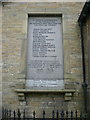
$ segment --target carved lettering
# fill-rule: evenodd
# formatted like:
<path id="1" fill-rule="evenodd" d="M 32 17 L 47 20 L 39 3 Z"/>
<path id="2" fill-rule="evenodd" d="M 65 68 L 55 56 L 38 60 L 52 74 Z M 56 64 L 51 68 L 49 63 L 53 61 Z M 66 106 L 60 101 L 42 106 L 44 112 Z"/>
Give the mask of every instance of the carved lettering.
<path id="1" fill-rule="evenodd" d="M 32 81 L 40 81 L 38 82 L 40 83 L 36 82 L 35 83 L 31 82 L 33 87 L 34 86 L 49 86 L 50 88 L 50 85 L 53 86 L 55 85 L 56 87 L 59 83 L 60 84 L 59 80 L 63 80 L 63 57 L 62 40 L 62 32 L 61 21 L 61 17 L 30 17 L 29 21 L 29 25 L 28 42 L 28 49 L 27 70 L 27 78 Z M 45 81 L 46 79 L 46 83 Z"/>

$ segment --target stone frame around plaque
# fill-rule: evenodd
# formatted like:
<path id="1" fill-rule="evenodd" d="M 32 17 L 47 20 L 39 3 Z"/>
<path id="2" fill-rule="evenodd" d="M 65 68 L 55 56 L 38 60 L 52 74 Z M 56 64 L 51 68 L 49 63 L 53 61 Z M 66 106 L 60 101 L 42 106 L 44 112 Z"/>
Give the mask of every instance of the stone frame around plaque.
<path id="1" fill-rule="evenodd" d="M 22 77 L 24 81 L 25 80 L 23 83 L 25 84 L 23 85 L 27 90 L 25 83 L 26 85 L 27 76 L 26 78 L 27 68 L 26 70 L 27 62 L 26 63 L 27 59 L 26 61 L 27 55 L 27 40 L 28 26 L 28 18 L 31 16 L 37 16 L 35 17 L 40 16 L 38 17 L 44 16 L 48 16 L 53 17 L 51 16 L 55 17 L 59 17 L 58 16 L 62 18 L 62 22 L 63 20 L 62 14 L 58 13 L 59 14 L 55 13 L 30 13 L 32 14 L 27 14 L 26 16 L 26 20 L 24 20 L 23 25 L 23 32 L 25 36 L 25 38 L 22 42 L 22 52 L 21 56 L 22 54 L 21 58 L 22 62 L 21 63 L 21 73 L 19 77 L 22 79 Z M 63 36 L 63 21 L 62 23 L 62 38 Z M 59 86 L 57 89 L 65 89 L 64 88 L 64 83 L 63 85 L 63 87 L 60 88 Z M 64 82 L 64 69 L 63 71 L 63 82 Z M 49 91 L 51 89 L 55 89 L 55 88 L 49 88 L 48 87 Z M 41 90 L 43 90 L 42 88 L 38 88 Z M 34 90 L 36 88 L 34 87 L 33 87 Z M 28 89 L 32 89 L 33 88 L 28 88 Z M 63 44 L 63 39 L 62 42 Z M 43 89 L 46 89 L 48 89 L 46 88 Z M 64 57 L 63 60 L 64 61 Z M 64 62 L 63 63 L 64 66 Z"/>

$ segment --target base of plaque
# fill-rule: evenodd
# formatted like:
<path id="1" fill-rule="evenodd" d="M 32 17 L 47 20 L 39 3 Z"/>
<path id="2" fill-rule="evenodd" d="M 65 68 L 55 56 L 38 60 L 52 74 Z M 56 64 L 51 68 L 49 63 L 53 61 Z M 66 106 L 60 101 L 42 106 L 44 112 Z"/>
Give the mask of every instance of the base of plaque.
<path id="1" fill-rule="evenodd" d="M 34 89 L 38 90 L 38 89 L 42 90 L 49 89 L 47 90 L 53 89 L 51 90 L 55 89 L 57 90 L 58 89 L 64 89 L 64 81 L 62 80 L 26 80 L 26 88 Z"/>

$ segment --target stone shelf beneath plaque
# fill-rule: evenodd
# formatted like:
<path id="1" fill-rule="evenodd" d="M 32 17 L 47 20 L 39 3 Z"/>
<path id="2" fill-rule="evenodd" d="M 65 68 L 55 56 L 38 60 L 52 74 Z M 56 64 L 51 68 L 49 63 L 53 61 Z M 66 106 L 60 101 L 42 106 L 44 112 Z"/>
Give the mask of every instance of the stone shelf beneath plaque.
<path id="1" fill-rule="evenodd" d="M 43 90 L 31 89 L 15 89 L 15 92 L 20 93 L 27 93 L 38 92 L 42 93 L 46 92 L 50 92 L 53 93 L 51 92 L 56 93 L 56 92 L 59 93 L 74 93 L 75 91 L 75 89 L 67 89 L 55 90 L 57 89 L 53 90 L 47 89 L 48 90 Z"/>
<path id="2" fill-rule="evenodd" d="M 17 92 L 19 100 L 20 101 L 25 101 L 25 97 L 26 93 L 59 93 L 64 94 L 65 97 L 64 97 L 66 101 L 70 101 L 72 98 L 74 92 L 75 94 L 75 89 L 68 89 L 54 90 L 41 90 L 27 89 L 15 89 L 15 92 Z"/>

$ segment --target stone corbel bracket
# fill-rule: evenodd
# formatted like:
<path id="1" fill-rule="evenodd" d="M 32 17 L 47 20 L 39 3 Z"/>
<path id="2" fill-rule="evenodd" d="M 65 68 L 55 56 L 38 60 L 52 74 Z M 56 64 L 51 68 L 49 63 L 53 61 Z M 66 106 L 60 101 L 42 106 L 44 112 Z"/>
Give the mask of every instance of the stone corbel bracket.
<path id="1" fill-rule="evenodd" d="M 57 93 L 64 94 L 65 98 L 64 96 L 65 101 L 71 101 L 73 96 L 73 93 L 75 93 L 75 89 L 69 89 L 55 90 L 40 90 L 26 89 L 15 89 L 15 93 L 16 91 L 19 99 L 19 101 L 25 101 L 25 96 L 26 98 L 25 94 L 28 93 L 38 93 L 36 92 L 41 93 Z"/>
<path id="2" fill-rule="evenodd" d="M 25 94 L 23 93 L 19 93 L 18 91 L 18 97 L 19 101 L 25 101 Z"/>
<path id="3" fill-rule="evenodd" d="M 71 101 L 73 94 L 74 93 L 65 93 L 65 101 Z"/>

